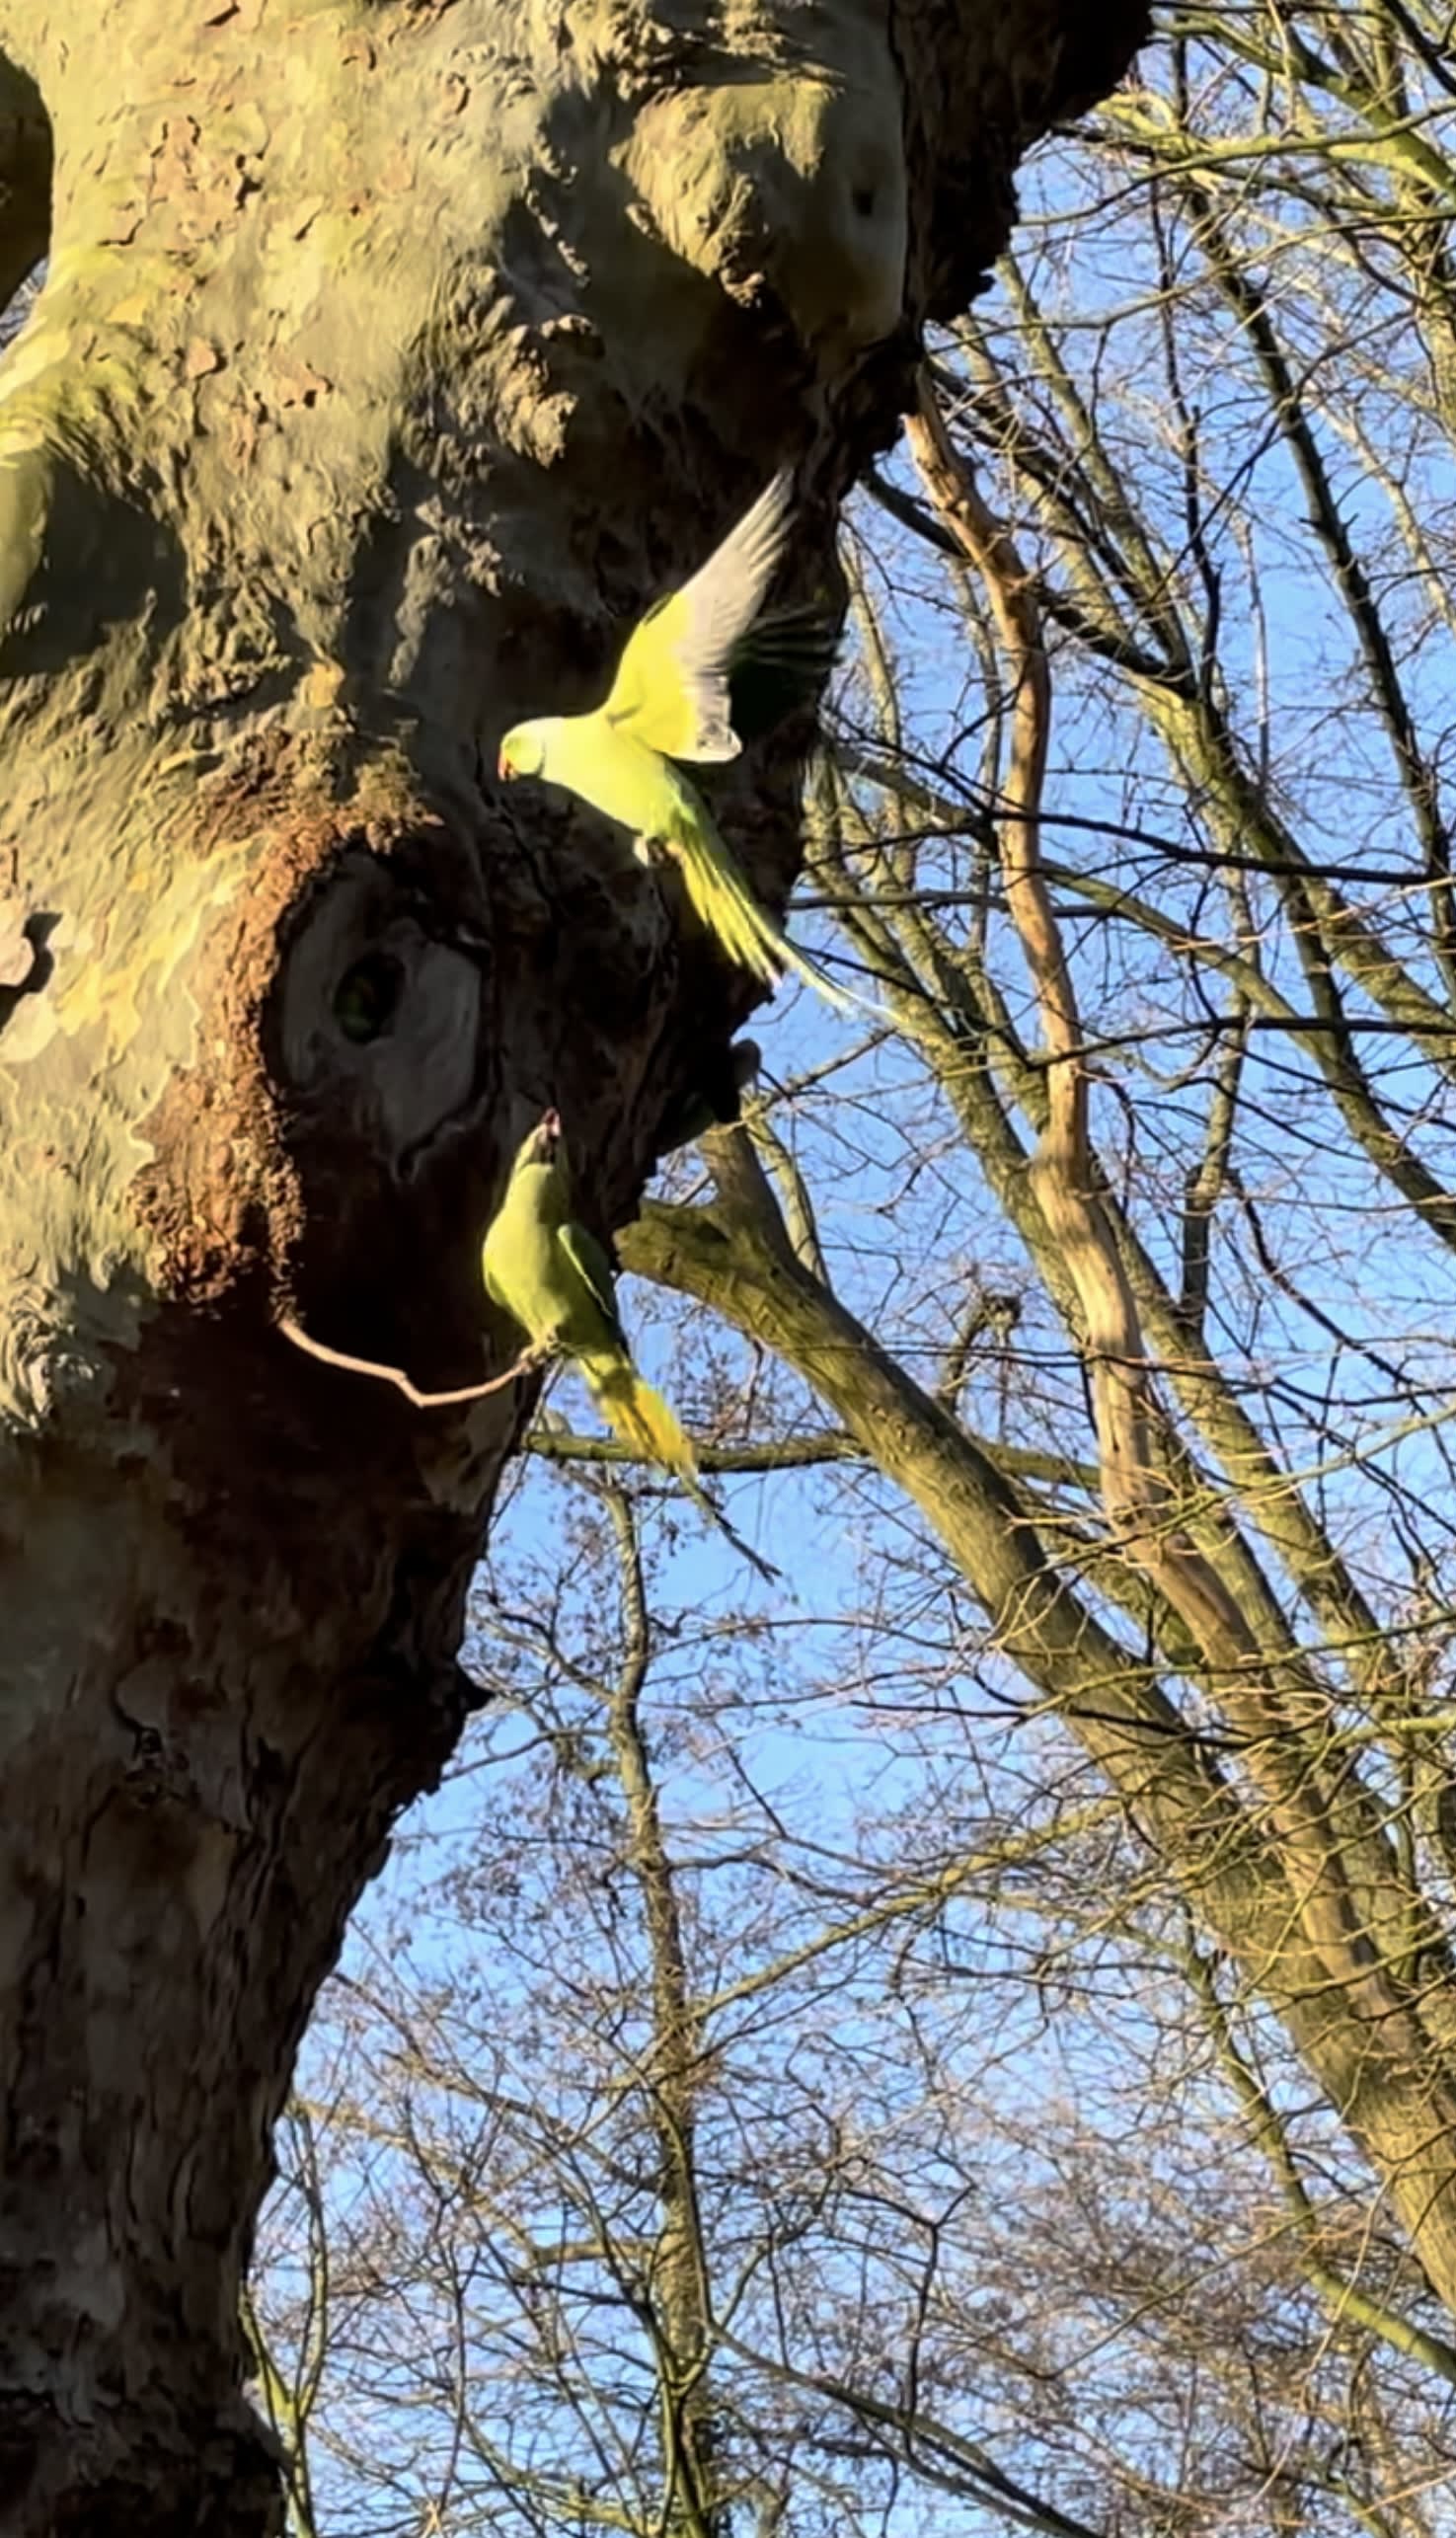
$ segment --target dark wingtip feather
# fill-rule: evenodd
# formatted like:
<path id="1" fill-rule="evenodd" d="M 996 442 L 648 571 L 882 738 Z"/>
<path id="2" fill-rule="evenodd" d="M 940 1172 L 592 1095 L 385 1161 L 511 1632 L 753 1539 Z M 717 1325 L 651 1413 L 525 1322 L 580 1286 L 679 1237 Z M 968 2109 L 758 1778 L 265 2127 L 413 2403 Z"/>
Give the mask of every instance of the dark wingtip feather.
<path id="1" fill-rule="evenodd" d="M 815 701 L 833 671 L 843 630 L 836 613 L 815 602 L 767 613 L 737 641 L 730 660 L 728 678 L 730 720 L 739 739 L 748 740 L 776 727 L 794 711 Z"/>

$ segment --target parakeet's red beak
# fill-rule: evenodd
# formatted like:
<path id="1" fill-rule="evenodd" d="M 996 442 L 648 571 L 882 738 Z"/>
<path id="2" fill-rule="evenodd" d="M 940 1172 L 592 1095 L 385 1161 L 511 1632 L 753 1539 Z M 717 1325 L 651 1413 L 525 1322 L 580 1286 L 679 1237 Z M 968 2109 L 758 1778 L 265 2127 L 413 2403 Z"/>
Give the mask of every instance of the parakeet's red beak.
<path id="1" fill-rule="evenodd" d="M 498 777 L 502 780 L 509 781 L 514 779 L 516 771 L 508 761 L 502 748 L 498 757 Z"/>
<path id="2" fill-rule="evenodd" d="M 554 1107 L 547 1110 L 538 1123 L 533 1139 L 533 1151 L 537 1160 L 546 1163 L 553 1162 L 562 1141 L 562 1125 L 559 1112 Z"/>

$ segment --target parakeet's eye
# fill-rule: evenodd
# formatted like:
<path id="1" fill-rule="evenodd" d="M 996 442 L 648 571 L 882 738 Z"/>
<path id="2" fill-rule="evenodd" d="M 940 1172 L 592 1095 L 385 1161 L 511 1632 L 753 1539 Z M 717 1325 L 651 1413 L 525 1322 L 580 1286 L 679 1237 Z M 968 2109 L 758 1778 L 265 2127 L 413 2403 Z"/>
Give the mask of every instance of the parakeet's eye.
<path id="1" fill-rule="evenodd" d="M 393 956 L 377 952 L 365 955 L 351 965 L 341 980 L 333 1000 L 334 1016 L 344 1037 L 354 1043 L 366 1043 L 383 1036 L 390 1026 L 400 1002 L 406 975 L 403 963 Z"/>

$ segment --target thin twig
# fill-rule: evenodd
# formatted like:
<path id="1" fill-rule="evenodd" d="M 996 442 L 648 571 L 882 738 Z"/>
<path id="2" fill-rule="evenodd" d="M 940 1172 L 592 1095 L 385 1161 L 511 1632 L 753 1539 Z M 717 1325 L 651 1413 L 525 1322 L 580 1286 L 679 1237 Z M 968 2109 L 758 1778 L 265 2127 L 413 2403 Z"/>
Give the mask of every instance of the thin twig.
<path id="1" fill-rule="evenodd" d="M 417 1388 L 404 1370 L 333 1348 L 312 1337 L 294 1320 L 281 1316 L 275 1327 L 298 1348 L 323 1362 L 350 1372 L 366 1375 L 391 1383 L 419 1408 L 430 1408 L 456 1405 L 481 1399 L 501 1391 L 521 1376 L 535 1371 L 552 1352 L 533 1347 L 523 1351 L 503 1374 L 479 1384 L 440 1392 L 423 1392 Z"/>

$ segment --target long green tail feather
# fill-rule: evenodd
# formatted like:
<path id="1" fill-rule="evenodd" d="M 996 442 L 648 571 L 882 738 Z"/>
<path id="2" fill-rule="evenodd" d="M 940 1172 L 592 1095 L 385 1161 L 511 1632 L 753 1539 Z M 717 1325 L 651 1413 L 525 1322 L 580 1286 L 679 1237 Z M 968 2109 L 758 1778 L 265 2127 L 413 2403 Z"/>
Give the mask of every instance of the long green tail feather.
<path id="1" fill-rule="evenodd" d="M 695 1503 L 740 1556 L 744 1557 L 768 1582 L 777 1582 L 781 1574 L 742 1539 L 700 1482 L 693 1445 L 663 1398 L 642 1378 L 624 1350 L 583 1352 L 577 1360 L 597 1408 L 622 1444 L 671 1473 L 682 1484 Z"/>
<path id="2" fill-rule="evenodd" d="M 863 1007 L 865 1000 L 837 986 L 806 956 L 799 952 L 753 896 L 727 848 L 720 842 L 715 852 L 685 819 L 669 841 L 680 865 L 690 900 L 701 922 L 720 940 L 729 957 L 772 989 L 787 970 L 795 973 L 841 1013 Z"/>
<path id="3" fill-rule="evenodd" d="M 601 1350 L 581 1355 L 580 1366 L 597 1409 L 623 1444 L 683 1479 L 696 1478 L 696 1461 L 691 1442 L 664 1399 L 640 1376 L 627 1353 Z"/>

